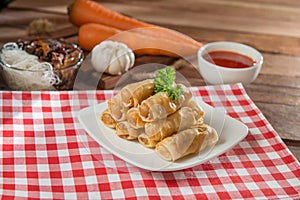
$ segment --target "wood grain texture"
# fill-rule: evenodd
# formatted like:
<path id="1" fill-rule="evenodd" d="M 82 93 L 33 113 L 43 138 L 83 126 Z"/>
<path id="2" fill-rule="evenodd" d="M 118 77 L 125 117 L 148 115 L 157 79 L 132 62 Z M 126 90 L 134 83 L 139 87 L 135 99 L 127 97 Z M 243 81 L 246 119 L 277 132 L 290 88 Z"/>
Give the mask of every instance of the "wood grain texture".
<path id="1" fill-rule="evenodd" d="M 291 5 L 284 5 L 280 3 L 273 3 L 271 2 L 262 4 L 259 2 L 246 1 L 206 0 L 188 0 L 184 1 L 178 0 L 150 1 L 128 1 L 120 0 L 118 1 L 102 1 L 106 6 L 123 13 L 128 14 L 136 18 L 154 23 L 174 24 L 183 26 L 187 24 L 191 25 L 196 28 L 199 27 L 208 27 L 222 30 L 239 31 L 253 33 L 265 33 L 278 35 L 295 36 L 299 36 L 300 31 L 299 28 L 294 25 L 300 15 L 300 8 L 293 4 Z M 279 21 L 281 25 L 277 25 Z"/>
<path id="2" fill-rule="evenodd" d="M 65 14 L 58 14 L 49 12 L 37 11 L 30 9 L 24 9 L 13 8 L 9 9 L 4 9 L 0 14 L 0 32 L 1 30 L 0 39 L 0 45 L 6 42 L 15 41 L 20 38 L 25 39 L 31 39 L 35 36 L 29 36 L 27 32 L 29 25 L 33 20 L 38 19 L 47 19 L 52 22 L 55 26 L 55 31 L 48 35 L 44 35 L 41 37 L 61 38 L 66 37 L 66 38 L 77 34 L 78 28 L 69 23 L 68 19 Z"/>
<path id="3" fill-rule="evenodd" d="M 43 1 L 29 0 L 25 0 L 27 1 L 21 0 L 15 0 L 8 6 L 11 8 L 31 9 L 33 10 L 47 12 L 52 12 L 66 14 L 67 12 L 67 6 L 71 4 L 74 1 L 72 0 L 52 0 L 48 1 L 42 0 Z"/>
<path id="4" fill-rule="evenodd" d="M 218 41 L 234 41 L 244 43 L 254 47 L 263 53 L 264 63 L 261 72 L 254 82 L 244 86 L 248 94 L 297 158 L 300 160 L 300 45 L 300 28 L 299 24 L 300 12 L 300 1 L 290 0 L 252 0 L 248 1 L 240 0 L 151 0 L 97 0 L 104 5 L 124 14 L 141 20 L 173 29 L 185 34 L 203 43 Z M 46 18 L 55 21 L 57 30 L 47 37 L 58 38 L 62 37 L 69 42 L 77 42 L 77 34 L 78 28 L 69 23 L 65 10 L 72 0 L 35 1 L 31 0 L 24 1 L 16 0 L 8 8 L 0 12 L 0 44 L 19 38 L 27 38 L 26 29 L 29 23 L 35 18 Z M 105 75 L 99 80 L 99 73 L 94 71 L 87 62 L 81 74 L 82 79 L 77 86 L 81 89 L 113 88 L 120 78 Z M 190 58 L 190 63 L 182 63 L 183 67 L 177 70 L 186 77 L 193 86 L 206 85 L 197 69 L 197 58 Z M 171 65 L 177 61 L 171 58 L 142 56 L 136 60 L 136 66 L 146 63 L 160 63 Z M 7 89 L 2 82 L 1 89 Z M 87 56 L 89 52 L 85 52 Z"/>

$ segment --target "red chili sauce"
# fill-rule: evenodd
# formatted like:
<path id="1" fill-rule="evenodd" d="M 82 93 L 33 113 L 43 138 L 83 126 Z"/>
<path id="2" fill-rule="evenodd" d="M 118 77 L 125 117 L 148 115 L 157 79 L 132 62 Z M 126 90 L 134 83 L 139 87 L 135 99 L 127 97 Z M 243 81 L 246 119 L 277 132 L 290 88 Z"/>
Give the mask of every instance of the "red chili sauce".
<path id="1" fill-rule="evenodd" d="M 235 52 L 227 51 L 213 51 L 203 55 L 203 58 L 209 62 L 216 65 L 228 68 L 245 68 L 253 66 L 256 62 L 256 61 L 249 57 Z"/>

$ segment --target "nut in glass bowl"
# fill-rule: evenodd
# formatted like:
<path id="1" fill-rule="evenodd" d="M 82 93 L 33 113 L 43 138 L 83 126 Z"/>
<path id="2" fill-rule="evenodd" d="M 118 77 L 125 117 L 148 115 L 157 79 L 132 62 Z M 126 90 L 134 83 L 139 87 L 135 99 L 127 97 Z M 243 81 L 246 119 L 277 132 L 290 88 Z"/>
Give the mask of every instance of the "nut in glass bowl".
<path id="1" fill-rule="evenodd" d="M 61 41 L 50 39 L 45 40 L 19 41 L 15 42 L 11 42 L 4 44 L 0 51 L 0 59 L 1 73 L 8 87 L 13 90 L 68 90 L 72 89 L 77 72 L 83 60 L 83 52 L 77 45 Z"/>

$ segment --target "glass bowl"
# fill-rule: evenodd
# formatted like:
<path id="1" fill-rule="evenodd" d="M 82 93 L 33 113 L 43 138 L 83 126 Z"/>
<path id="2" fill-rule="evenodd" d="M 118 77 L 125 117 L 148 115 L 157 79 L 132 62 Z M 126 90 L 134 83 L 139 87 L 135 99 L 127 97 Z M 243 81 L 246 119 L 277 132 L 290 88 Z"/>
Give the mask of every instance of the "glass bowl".
<path id="1" fill-rule="evenodd" d="M 69 90 L 73 89 L 74 81 L 78 70 L 83 60 L 83 51 L 76 44 L 50 39 L 45 39 L 41 40 L 23 41 L 20 40 L 16 42 L 11 42 L 4 44 L 0 51 L 0 63 L 2 76 L 9 89 L 30 91 L 35 90 Z"/>

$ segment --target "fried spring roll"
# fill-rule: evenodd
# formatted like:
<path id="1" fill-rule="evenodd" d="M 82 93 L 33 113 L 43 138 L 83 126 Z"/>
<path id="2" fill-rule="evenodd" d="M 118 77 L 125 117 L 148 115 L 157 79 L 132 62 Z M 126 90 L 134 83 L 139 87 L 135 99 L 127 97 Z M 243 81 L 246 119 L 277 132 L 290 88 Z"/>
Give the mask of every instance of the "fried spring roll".
<path id="1" fill-rule="evenodd" d="M 129 140 L 136 140 L 141 133 L 143 133 L 144 129 L 143 128 L 139 129 L 135 129 L 132 127 L 130 125 L 127 121 L 124 121 L 117 123 L 116 128 L 116 132 L 119 137 Z"/>
<path id="2" fill-rule="evenodd" d="M 199 118 L 202 119 L 203 119 L 203 117 L 205 113 L 201 107 L 193 100 L 190 100 L 184 104 L 183 107 L 189 107 L 193 109 L 193 112 L 195 116 L 199 115 Z"/>
<path id="3" fill-rule="evenodd" d="M 147 122 L 151 122 L 157 120 L 166 118 L 168 115 L 172 114 L 182 107 L 182 105 L 190 100 L 192 96 L 191 92 L 187 90 L 185 90 L 183 95 L 182 95 L 180 99 L 175 101 L 170 98 L 166 92 L 160 92 L 152 96 L 145 100 L 140 104 L 139 109 L 140 115 L 143 121 Z"/>
<path id="4" fill-rule="evenodd" d="M 113 117 L 117 122 L 124 121 L 126 118 L 126 114 L 130 107 L 135 107 L 145 99 L 152 95 L 154 88 L 154 84 L 152 79 L 148 79 L 140 82 L 129 84 L 123 88 L 121 90 L 118 94 L 111 98 L 108 102 L 108 107 Z"/>
<path id="5" fill-rule="evenodd" d="M 127 117 L 126 115 L 127 120 L 131 126 L 137 129 L 140 128 L 144 127 L 146 122 L 144 122 L 140 116 L 139 111 L 139 109 L 135 107 L 134 107 L 130 109 L 129 109 L 127 113 Z"/>
<path id="6" fill-rule="evenodd" d="M 214 128 L 213 128 L 210 126 L 206 124 L 202 124 L 198 127 L 199 131 L 205 132 L 207 133 L 207 137 L 204 140 L 200 150 L 202 151 L 208 148 L 212 148 L 217 142 L 219 138 L 218 134 L 217 133 Z"/>
<path id="7" fill-rule="evenodd" d="M 115 129 L 117 123 L 116 122 L 113 118 L 109 110 L 110 109 L 105 109 L 107 110 L 104 110 L 100 117 L 101 120 L 107 127 Z"/>
<path id="8" fill-rule="evenodd" d="M 143 145 L 144 147 L 151 148 L 155 148 L 155 147 L 157 143 L 158 142 L 150 139 L 149 140 L 149 136 L 148 136 L 144 133 L 143 133 L 139 135 L 138 138 L 139 143 Z"/>
<path id="9" fill-rule="evenodd" d="M 135 107 L 139 104 L 145 99 L 146 99 L 152 95 L 153 94 L 154 86 L 154 80 L 152 79 L 148 79 L 143 81 L 142 81 L 130 84 L 129 84 L 123 88 L 122 89 L 120 93 L 121 93 L 122 100 L 125 106 L 130 108 L 131 107 Z"/>
<path id="10" fill-rule="evenodd" d="M 124 105 L 122 100 L 121 93 L 118 93 L 118 94 L 112 97 L 108 102 L 108 108 L 114 120 L 118 122 L 120 121 L 124 121 L 126 118 L 126 113 L 129 108 L 125 106 Z"/>
<path id="11" fill-rule="evenodd" d="M 205 142 L 209 143 L 210 146 L 212 142 L 213 143 L 216 143 L 218 138 L 217 134 L 215 130 L 211 128 L 204 131 L 198 128 L 193 128 L 191 129 L 187 129 L 171 136 L 166 138 L 157 144 L 155 149 L 158 154 L 164 159 L 170 161 L 174 161 L 179 159 L 190 154 L 197 153 L 198 153 L 204 143 Z"/>
<path id="12" fill-rule="evenodd" d="M 165 138 L 181 130 L 182 130 L 195 126 L 199 123 L 200 117 L 201 119 L 203 115 L 203 111 L 197 104 L 193 106 L 195 107 L 183 107 L 177 111 L 173 114 L 164 119 L 145 124 L 145 135 L 140 136 L 140 138 L 138 138 L 140 143 L 149 148 L 154 148 L 156 144 Z"/>

